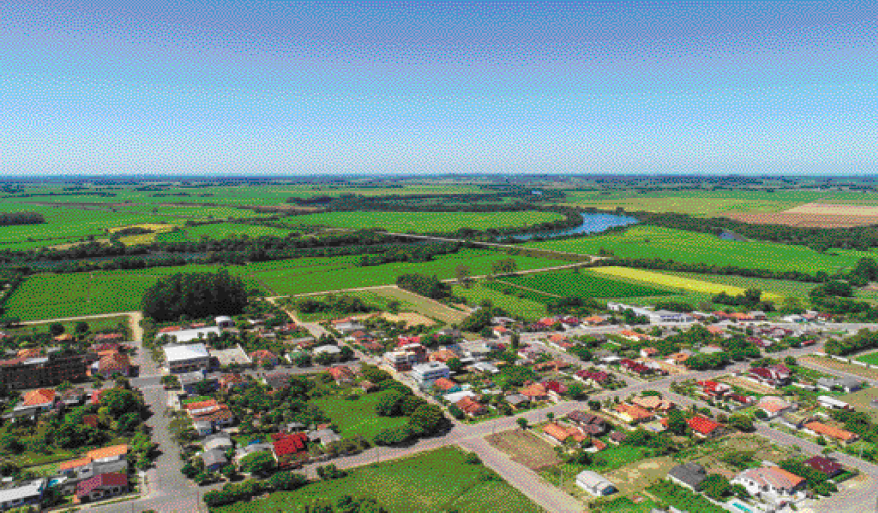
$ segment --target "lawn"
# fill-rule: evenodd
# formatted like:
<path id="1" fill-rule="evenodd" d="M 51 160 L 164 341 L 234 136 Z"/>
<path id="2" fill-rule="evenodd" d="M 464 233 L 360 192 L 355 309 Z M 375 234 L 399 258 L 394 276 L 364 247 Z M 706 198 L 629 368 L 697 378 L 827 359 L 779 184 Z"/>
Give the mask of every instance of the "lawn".
<path id="1" fill-rule="evenodd" d="M 872 405 L 871 401 L 878 399 L 878 388 L 867 388 L 856 392 L 838 397 L 839 399 L 852 405 L 857 412 L 864 412 L 871 418 L 872 422 L 878 422 L 878 411 Z"/>
<path id="2" fill-rule="evenodd" d="M 723 292 L 733 295 L 739 295 L 745 292 L 745 288 L 705 281 L 675 275 L 625 267 L 611 266 L 597 268 L 590 270 L 597 274 L 632 280 L 637 282 L 650 283 L 676 289 L 684 293 L 689 292 L 694 292 L 706 294 L 716 294 Z M 774 301 L 778 301 L 783 298 L 775 294 L 764 292 L 762 298 Z"/>
<path id="3" fill-rule="evenodd" d="M 878 253 L 872 252 L 833 249 L 826 253 L 820 253 L 804 246 L 788 245 L 766 242 L 749 241 L 741 242 L 723 240 L 713 235 L 652 226 L 636 225 L 623 232 L 569 239 L 527 243 L 527 247 L 583 254 L 598 254 L 601 249 L 612 251 L 615 256 L 622 258 L 668 259 L 683 263 L 701 263 L 720 266 L 728 265 L 749 268 L 783 271 L 790 270 L 816 272 L 822 270 L 831 273 L 854 266 L 860 257 L 877 257 Z"/>
<path id="4" fill-rule="evenodd" d="M 671 295 L 668 291 L 652 287 L 645 284 L 638 284 L 606 277 L 603 273 L 598 273 L 590 271 L 576 273 L 571 270 L 507 277 L 501 278 L 502 282 L 543 292 L 557 296 L 573 296 L 610 298 Z"/>
<path id="5" fill-rule="evenodd" d="M 455 448 L 443 448 L 405 459 L 357 468 L 347 477 L 335 480 L 318 482 L 292 492 L 273 493 L 267 498 L 216 508 L 216 513 L 260 513 L 270 511 L 297 511 L 293 508 L 321 500 L 335 501 L 343 495 L 374 498 L 391 513 L 435 513 L 455 511 L 462 513 L 489 513 L 498 512 L 535 513 L 543 511 L 521 493 L 502 480 L 485 481 L 479 478 L 485 467 L 465 463 L 465 453 Z"/>
<path id="6" fill-rule="evenodd" d="M 702 513 L 726 513 L 725 509 L 714 504 L 704 497 L 688 489 L 669 481 L 664 481 L 655 484 L 647 489 L 648 492 L 660 500 L 683 511 L 697 512 Z"/>
<path id="7" fill-rule="evenodd" d="M 85 321 L 92 332 L 108 328 L 116 328 L 119 324 L 128 325 L 129 321 L 128 316 L 122 315 Z M 18 334 L 31 333 L 45 333 L 49 331 L 49 327 L 51 323 L 41 323 L 39 324 L 26 325 L 11 329 L 7 329 L 6 331 Z M 66 321 L 61 323 L 65 329 L 65 333 L 74 333 L 77 321 Z"/>
<path id="8" fill-rule="evenodd" d="M 340 434 L 345 437 L 361 435 L 370 441 L 383 429 L 405 425 L 409 420 L 405 417 L 386 417 L 378 416 L 375 412 L 376 405 L 384 395 L 391 391 L 384 391 L 361 396 L 358 400 L 349 400 L 339 396 L 326 396 L 313 399 L 312 403 L 324 411 L 327 415 L 339 428 Z"/>
<path id="9" fill-rule="evenodd" d="M 453 295 L 466 298 L 469 306 L 477 306 L 485 300 L 490 301 L 493 305 L 501 308 L 511 315 L 522 318 L 526 320 L 533 321 L 546 316 L 547 312 L 545 303 L 516 297 L 491 288 L 489 282 L 479 282 L 467 289 L 459 285 L 453 285 Z"/>
<path id="10" fill-rule="evenodd" d="M 635 504 L 630 498 L 622 497 L 610 501 L 599 506 L 593 506 L 592 510 L 602 513 L 649 513 L 658 506 L 656 502 L 648 499 L 643 500 L 639 503 Z"/>
<path id="11" fill-rule="evenodd" d="M 176 242 L 187 241 L 197 241 L 204 237 L 215 239 L 223 239 L 235 236 L 247 236 L 253 238 L 263 236 L 273 236 L 284 237 L 292 231 L 279 228 L 264 226 L 234 223 L 219 223 L 183 228 L 177 231 L 160 234 L 156 239 L 163 242 L 170 241 Z"/>
<path id="12" fill-rule="evenodd" d="M 878 365 L 878 352 L 874 352 L 862 355 L 855 358 L 855 360 L 869 364 L 874 365 Z"/>
<path id="13" fill-rule="evenodd" d="M 476 230 L 484 230 L 489 228 L 524 227 L 564 219 L 560 214 L 549 212 L 526 211 L 504 212 L 368 212 L 333 212 L 298 216 L 292 221 L 298 224 L 318 225 L 352 229 L 375 228 L 382 228 L 392 232 L 425 233 L 437 233 L 452 232 L 462 228 L 470 228 Z"/>

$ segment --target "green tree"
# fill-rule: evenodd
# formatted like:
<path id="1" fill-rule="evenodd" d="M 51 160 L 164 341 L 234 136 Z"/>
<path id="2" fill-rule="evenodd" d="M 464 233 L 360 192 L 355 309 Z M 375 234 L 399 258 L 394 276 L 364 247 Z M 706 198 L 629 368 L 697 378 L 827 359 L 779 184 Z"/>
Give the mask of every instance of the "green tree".
<path id="1" fill-rule="evenodd" d="M 409 418 L 409 425 L 412 429 L 414 433 L 420 436 L 427 436 L 436 434 L 440 432 L 448 426 L 448 420 L 444 415 L 442 410 L 439 406 L 431 404 L 424 404 L 416 409 Z"/>
<path id="2" fill-rule="evenodd" d="M 392 390 L 385 393 L 379 400 L 376 405 L 376 413 L 380 416 L 399 416 L 402 412 L 402 404 L 408 395 L 411 395 L 399 390 Z"/>
<path id="3" fill-rule="evenodd" d="M 273 456 L 267 451 L 259 451 L 250 454 L 242 458 L 240 465 L 242 470 L 257 475 L 267 475 L 276 468 L 276 462 Z"/>
<path id="4" fill-rule="evenodd" d="M 50 324 L 49 329 L 50 334 L 54 337 L 59 336 L 65 332 L 65 328 L 64 325 L 58 322 Z"/>
<path id="5" fill-rule="evenodd" d="M 675 409 L 668 412 L 668 431 L 677 435 L 682 435 L 686 434 L 688 427 L 685 417 L 681 411 Z"/>

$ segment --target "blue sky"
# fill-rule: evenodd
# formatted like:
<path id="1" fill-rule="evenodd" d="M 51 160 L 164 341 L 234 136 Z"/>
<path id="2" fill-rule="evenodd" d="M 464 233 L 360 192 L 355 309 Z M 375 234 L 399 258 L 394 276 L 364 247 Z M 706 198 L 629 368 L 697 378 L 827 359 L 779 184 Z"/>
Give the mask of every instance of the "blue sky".
<path id="1" fill-rule="evenodd" d="M 143 1 L 4 0 L 0 7 L 0 174 L 156 174 L 465 173 L 686 173 L 851 174 L 878 173 L 878 2 L 584 2 L 580 3 L 516 2 L 442 3 Z"/>

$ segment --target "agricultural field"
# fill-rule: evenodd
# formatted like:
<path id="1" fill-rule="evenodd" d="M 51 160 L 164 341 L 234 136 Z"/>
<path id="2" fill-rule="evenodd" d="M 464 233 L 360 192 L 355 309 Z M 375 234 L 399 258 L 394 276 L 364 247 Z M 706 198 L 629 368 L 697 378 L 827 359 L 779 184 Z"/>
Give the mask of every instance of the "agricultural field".
<path id="1" fill-rule="evenodd" d="M 157 240 L 161 242 L 174 242 L 197 241 L 205 237 L 216 239 L 223 239 L 235 236 L 247 236 L 253 238 L 263 236 L 271 236 L 284 237 L 292 231 L 273 227 L 233 223 L 219 223 L 217 224 L 201 225 L 181 228 L 175 231 L 159 234 Z"/>
<path id="2" fill-rule="evenodd" d="M 512 315 L 530 321 L 534 321 L 547 315 L 546 305 L 542 302 L 533 301 L 505 294 L 488 287 L 486 282 L 479 282 L 468 288 L 458 285 L 453 285 L 453 295 L 466 298 L 468 306 L 477 306 L 485 300 L 489 301 L 494 305 L 501 308 Z"/>
<path id="3" fill-rule="evenodd" d="M 710 294 L 716 294 L 723 292 L 733 295 L 738 295 L 743 293 L 745 289 L 740 287 L 674 275 L 645 270 L 613 266 L 590 269 L 596 274 L 645 283 L 676 289 L 685 292 L 689 291 Z M 764 292 L 762 298 L 773 301 L 780 301 L 782 297 L 774 293 Z"/>
<path id="4" fill-rule="evenodd" d="M 527 243 L 526 247 L 595 255 L 603 248 L 622 258 L 666 259 L 684 263 L 701 263 L 720 266 L 732 265 L 745 268 L 764 269 L 776 271 L 801 270 L 834 272 L 854 267 L 859 258 L 878 256 L 875 251 L 831 250 L 825 253 L 820 253 L 806 247 L 765 242 L 723 240 L 713 235 L 652 226 L 636 225 L 621 233 L 613 233 L 588 237 Z"/>
<path id="5" fill-rule="evenodd" d="M 129 326 L 129 317 L 125 315 L 93 319 L 86 321 L 91 331 L 96 331 L 111 328 L 115 328 L 120 324 Z M 15 334 L 36 334 L 49 332 L 49 328 L 52 323 L 34 323 L 6 329 L 4 331 Z M 65 333 L 74 333 L 77 321 L 65 321 L 60 323 L 65 327 Z"/>
<path id="6" fill-rule="evenodd" d="M 610 298 L 652 296 L 671 295 L 668 291 L 646 285 L 649 280 L 638 280 L 646 283 L 640 284 L 614 279 L 612 273 L 593 272 L 592 270 L 577 273 L 571 270 L 552 272 L 500 278 L 502 282 L 556 296 L 572 296 Z M 623 278 L 629 277 L 622 274 Z"/>
<path id="7" fill-rule="evenodd" d="M 223 268 L 245 280 L 249 287 L 274 295 L 291 295 L 351 288 L 394 284 L 399 274 L 412 273 L 435 274 L 441 279 L 453 278 L 457 266 L 464 264 L 471 267 L 473 276 L 490 272 L 492 263 L 507 256 L 496 251 L 467 249 L 454 254 L 437 257 L 434 261 L 423 263 L 395 263 L 366 267 L 357 267 L 359 256 L 343 257 L 309 258 L 264 262 L 242 266 L 196 265 L 151 268 L 136 270 L 57 274 L 47 273 L 30 276 L 8 299 L 6 315 L 19 317 L 23 320 L 33 320 L 108 313 L 139 309 L 141 296 L 159 277 L 184 272 L 216 272 Z M 514 256 L 520 269 L 531 269 L 558 266 L 561 261 L 521 256 Z"/>
<path id="8" fill-rule="evenodd" d="M 216 513 L 253 513 L 271 511 L 290 511 L 290 508 L 324 499 L 334 502 L 341 496 L 372 497 L 391 513 L 436 513 L 454 511 L 461 513 L 480 513 L 498 511 L 498 505 L 502 505 L 503 510 L 519 513 L 536 513 L 543 510 L 521 493 L 500 479 L 486 480 L 479 478 L 487 470 L 482 465 L 465 463 L 465 452 L 455 448 L 444 448 L 387 463 L 359 467 L 343 478 L 311 484 L 292 492 L 279 492 L 271 494 L 267 498 L 216 508 Z"/>
<path id="9" fill-rule="evenodd" d="M 334 212 L 297 216 L 294 220 L 295 224 L 326 226 L 351 229 L 382 228 L 392 232 L 427 233 L 453 232 L 461 228 L 469 228 L 477 230 L 484 230 L 489 228 L 522 227 L 563 219 L 560 214 L 549 212 L 518 212 L 370 212 Z"/>
<path id="10" fill-rule="evenodd" d="M 653 271 L 657 274 L 663 274 L 697 281 L 706 282 L 743 289 L 753 288 L 782 297 L 796 297 L 802 299 L 809 298 L 808 293 L 817 284 L 793 281 L 744 277 L 732 275 L 715 275 L 695 273 L 664 271 Z"/>
<path id="11" fill-rule="evenodd" d="M 536 471 L 559 464 L 561 461 L 552 446 L 530 431 L 522 430 L 510 430 L 486 437 L 487 441 L 497 449 L 509 456 L 511 460 L 520 464 L 532 470 Z"/>

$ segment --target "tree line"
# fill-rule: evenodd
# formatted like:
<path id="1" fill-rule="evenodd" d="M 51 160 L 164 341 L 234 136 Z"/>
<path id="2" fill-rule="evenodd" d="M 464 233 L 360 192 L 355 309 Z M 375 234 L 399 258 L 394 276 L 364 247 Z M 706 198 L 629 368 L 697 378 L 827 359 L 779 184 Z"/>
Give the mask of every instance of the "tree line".
<path id="1" fill-rule="evenodd" d="M 183 315 L 193 318 L 202 318 L 220 314 L 227 315 L 235 315 L 241 313 L 247 304 L 248 296 L 244 282 L 240 278 L 229 275 L 227 271 L 222 270 L 217 273 L 181 273 L 161 278 L 144 293 L 141 304 L 144 315 L 160 322 L 180 319 Z"/>
<path id="2" fill-rule="evenodd" d="M 0 213 L 0 226 L 28 225 L 35 224 L 43 224 L 46 222 L 42 214 L 33 212 L 8 212 L 6 213 Z"/>

